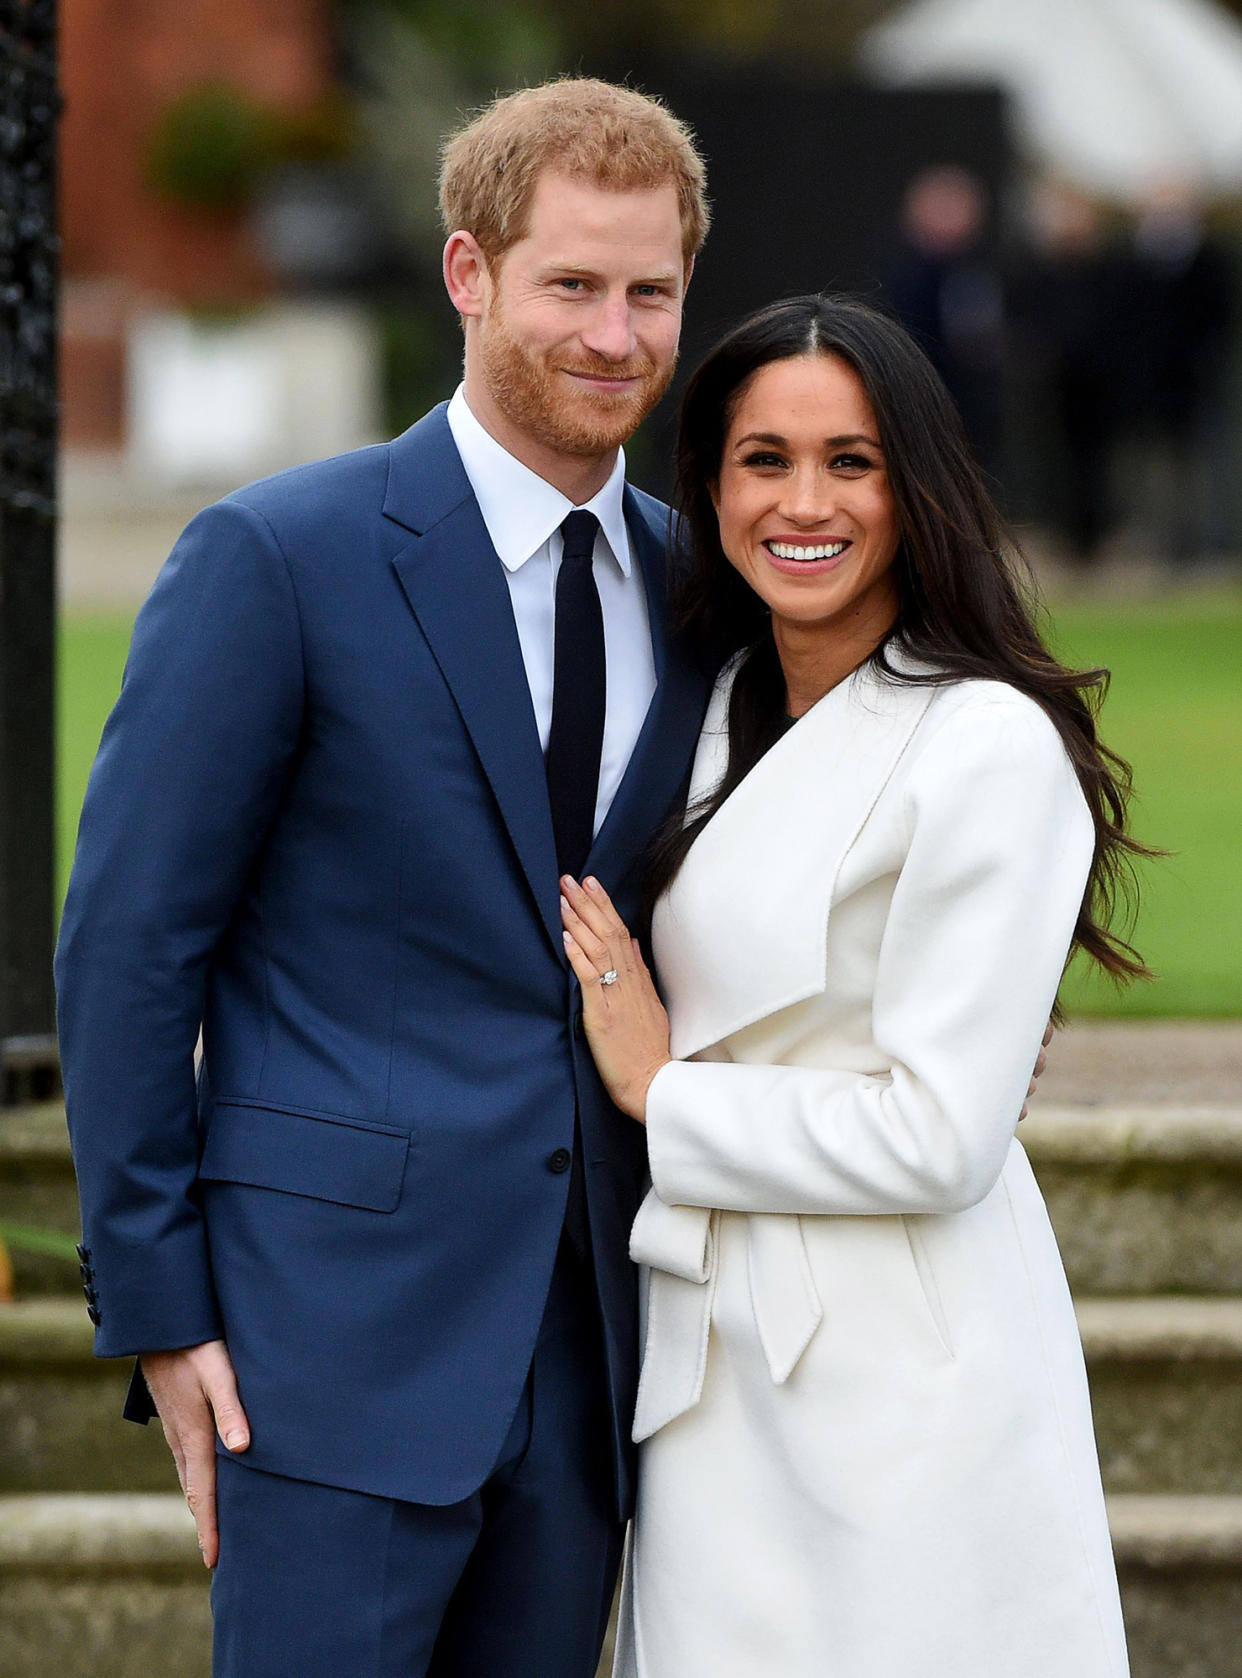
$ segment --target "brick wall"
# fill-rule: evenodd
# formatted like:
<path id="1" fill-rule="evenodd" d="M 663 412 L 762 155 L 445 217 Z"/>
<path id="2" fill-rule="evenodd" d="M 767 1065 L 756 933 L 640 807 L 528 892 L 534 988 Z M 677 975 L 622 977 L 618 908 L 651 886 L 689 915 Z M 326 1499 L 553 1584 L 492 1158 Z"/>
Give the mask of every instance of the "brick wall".
<path id="1" fill-rule="evenodd" d="M 68 445 L 115 446 L 123 428 L 123 338 L 127 313 L 137 299 L 149 297 L 209 305 L 251 300 L 269 293 L 272 284 L 248 239 L 244 216 L 189 213 L 156 198 L 144 181 L 145 146 L 152 127 L 168 104 L 203 81 L 229 81 L 262 102 L 295 107 L 316 101 L 331 87 L 331 43 L 327 0 L 61 0 L 62 81 L 66 104 L 62 129 L 61 188 L 65 299 L 62 362 L 63 431 Z"/>

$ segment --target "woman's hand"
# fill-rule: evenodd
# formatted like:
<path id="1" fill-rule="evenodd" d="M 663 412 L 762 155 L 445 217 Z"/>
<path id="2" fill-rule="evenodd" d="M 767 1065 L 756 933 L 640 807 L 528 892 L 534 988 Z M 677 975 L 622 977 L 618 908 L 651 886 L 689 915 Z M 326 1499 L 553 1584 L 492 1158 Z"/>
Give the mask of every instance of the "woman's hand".
<path id="1" fill-rule="evenodd" d="M 631 1117 L 644 1122 L 647 1091 L 653 1077 L 671 1059 L 668 1019 L 637 945 L 599 882 L 589 877 L 582 886 L 566 875 L 561 881 L 565 949 L 581 987 L 585 1030 L 600 1076 L 613 1102 Z"/>

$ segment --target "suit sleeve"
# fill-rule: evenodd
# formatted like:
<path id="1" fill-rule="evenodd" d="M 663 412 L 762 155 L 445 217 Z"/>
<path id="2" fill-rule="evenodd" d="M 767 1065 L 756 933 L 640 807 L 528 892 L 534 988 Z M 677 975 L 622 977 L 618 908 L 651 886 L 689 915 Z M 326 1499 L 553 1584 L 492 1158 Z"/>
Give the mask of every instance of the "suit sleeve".
<path id="1" fill-rule="evenodd" d="M 881 943 L 873 1002 L 873 1036 L 893 1067 L 883 1078 L 829 1069 L 720 1062 L 672 1062 L 656 1075 L 648 1095 L 647 1126 L 653 1184 L 663 1202 L 743 1211 L 818 1214 L 942 1213 L 964 1209 L 984 1197 L 997 1180 L 1008 1152 L 1082 902 L 1093 850 L 1093 827 L 1073 769 L 1051 723 L 1031 706 L 993 702 L 962 711 L 942 724 L 914 767 L 906 791 L 909 843 Z"/>
<path id="2" fill-rule="evenodd" d="M 232 916 L 287 782 L 301 730 L 304 684 L 300 627 L 290 571 L 266 520 L 242 503 L 228 501 L 199 514 L 178 542 L 137 620 L 120 696 L 109 720 L 90 779 L 56 956 L 59 1022 L 68 1116 L 82 1209 L 83 1238 L 96 1296 L 96 1355 L 119 1355 L 194 1344 L 221 1333 L 195 1185 L 198 1157 L 194 1061 L 211 955 Z"/>

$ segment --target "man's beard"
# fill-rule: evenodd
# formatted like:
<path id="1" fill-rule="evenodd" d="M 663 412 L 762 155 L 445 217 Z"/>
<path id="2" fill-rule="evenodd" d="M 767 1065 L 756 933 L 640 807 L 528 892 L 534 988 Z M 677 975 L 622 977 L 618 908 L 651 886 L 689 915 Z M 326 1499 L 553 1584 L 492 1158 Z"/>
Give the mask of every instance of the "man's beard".
<path id="1" fill-rule="evenodd" d="M 512 335 L 497 302 L 493 303 L 486 329 L 480 336 L 480 367 L 490 395 L 506 418 L 524 433 L 561 454 L 586 457 L 604 455 L 625 442 L 662 397 L 672 379 L 677 357 L 662 368 L 644 354 L 618 364 L 582 353 L 554 352 L 546 359 L 525 348 Z M 585 385 L 576 388 L 559 374 L 574 373 L 603 378 L 632 378 L 637 382 L 625 393 L 599 392 Z"/>

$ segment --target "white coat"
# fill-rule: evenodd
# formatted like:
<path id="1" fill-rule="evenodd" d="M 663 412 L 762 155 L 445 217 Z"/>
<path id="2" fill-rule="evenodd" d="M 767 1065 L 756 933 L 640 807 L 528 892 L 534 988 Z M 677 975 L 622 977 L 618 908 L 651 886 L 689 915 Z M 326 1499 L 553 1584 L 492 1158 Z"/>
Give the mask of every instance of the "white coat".
<path id="1" fill-rule="evenodd" d="M 634 1224 L 631 1255 L 644 1266 L 644 1354 L 635 1426 L 642 1448 L 638 1510 L 627 1564 L 616 1674 L 623 1678 L 1123 1678 L 1128 1666 L 1081 1351 L 1065 1277 L 1042 1200 L 1014 1131 L 1087 883 L 1094 830 L 1057 731 L 1035 703 L 998 682 L 895 686 L 864 666 L 810 710 L 763 758 L 699 836 L 657 912 L 653 946 L 672 1025 L 673 1061 L 653 1079 L 646 1112 L 653 1187 Z M 716 785 L 726 761 L 727 673 L 708 710 L 691 796 Z"/>

